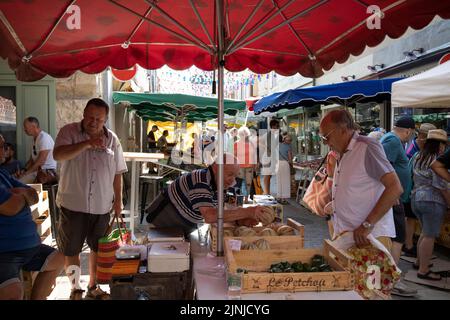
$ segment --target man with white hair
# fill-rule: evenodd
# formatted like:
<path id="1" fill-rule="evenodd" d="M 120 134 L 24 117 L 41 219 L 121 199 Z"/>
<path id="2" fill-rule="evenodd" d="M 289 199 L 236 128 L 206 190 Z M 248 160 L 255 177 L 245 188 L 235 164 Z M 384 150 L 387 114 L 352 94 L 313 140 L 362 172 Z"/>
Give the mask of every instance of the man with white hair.
<path id="1" fill-rule="evenodd" d="M 186 236 L 197 228 L 197 224 L 202 222 L 213 223 L 217 222 L 217 209 L 218 203 L 216 178 L 218 174 L 218 165 L 217 160 L 212 165 L 204 169 L 196 170 L 181 176 L 177 179 L 159 194 L 146 210 L 148 214 L 146 220 L 156 227 L 178 227 L 183 229 Z M 252 226 L 257 224 L 263 215 L 264 207 L 256 206 L 247 208 L 238 208 L 231 210 L 224 210 L 224 222 L 237 222 L 243 225 Z M 236 162 L 236 158 L 231 154 L 224 153 L 224 190 L 235 185 L 235 179 L 239 172 L 239 166 Z"/>
<path id="2" fill-rule="evenodd" d="M 345 110 L 334 110 L 325 115 L 320 124 L 320 137 L 323 143 L 327 145 L 337 153 L 337 161 L 333 179 L 332 198 L 334 235 L 338 235 L 351 230 L 357 247 L 370 244 L 367 237 L 370 233 L 379 240 L 390 250 L 391 237 L 395 237 L 395 231 L 392 213 L 392 207 L 403 191 L 400 183 L 379 142 L 373 139 L 361 136 L 355 131 L 354 122 L 349 112 Z"/>

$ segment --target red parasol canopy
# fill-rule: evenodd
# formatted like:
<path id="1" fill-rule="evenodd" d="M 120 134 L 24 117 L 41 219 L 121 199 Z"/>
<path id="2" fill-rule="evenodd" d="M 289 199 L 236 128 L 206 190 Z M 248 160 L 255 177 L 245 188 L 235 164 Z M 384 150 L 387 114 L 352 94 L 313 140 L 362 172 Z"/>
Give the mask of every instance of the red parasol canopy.
<path id="1" fill-rule="evenodd" d="M 156 69 L 166 64 L 174 69 L 184 69 L 194 65 L 204 70 L 212 70 L 218 67 L 217 55 L 218 49 L 216 1 L 210 0 L 98 0 L 46 1 L 29 0 L 25 1 L 1 1 L 0 6 L 0 56 L 7 59 L 19 80 L 28 81 L 38 80 L 48 74 L 55 77 L 66 77 L 78 70 L 88 73 L 99 73 L 109 66 L 118 69 L 127 69 L 136 64 L 148 69 Z M 224 0 L 223 10 L 225 69 L 232 71 L 241 71 L 249 67 L 254 73 L 266 73 L 273 70 L 282 75 L 291 75 L 297 72 L 307 77 L 319 76 L 336 62 L 345 62 L 350 54 L 360 55 L 366 47 L 378 45 L 387 36 L 398 38 L 410 27 L 417 29 L 425 27 L 436 15 L 450 19 L 450 2 L 439 0 L 304 0 Z"/>

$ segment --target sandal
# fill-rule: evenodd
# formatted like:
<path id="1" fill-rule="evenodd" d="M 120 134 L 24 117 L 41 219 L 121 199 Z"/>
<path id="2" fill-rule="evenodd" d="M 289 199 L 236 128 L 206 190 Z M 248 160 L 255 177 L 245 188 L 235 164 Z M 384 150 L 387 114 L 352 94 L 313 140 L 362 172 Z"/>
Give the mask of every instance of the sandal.
<path id="1" fill-rule="evenodd" d="M 69 300 L 83 300 L 83 296 L 84 290 L 80 289 L 72 289 Z"/>
<path id="2" fill-rule="evenodd" d="M 110 299 L 110 295 L 106 292 L 101 289 L 96 285 L 92 286 L 94 287 L 88 288 L 88 291 L 86 295 L 86 298 L 96 300 L 108 300 Z"/>
<path id="3" fill-rule="evenodd" d="M 413 265 L 413 269 L 418 270 L 419 269 L 419 265 L 415 263 Z M 430 268 L 433 267 L 433 263 L 431 263 L 427 266 Z"/>
<path id="4" fill-rule="evenodd" d="M 442 279 L 440 274 L 433 272 L 431 270 L 424 274 L 417 273 L 417 277 L 421 279 L 429 280 L 434 281 L 440 281 Z M 433 275 L 435 276 L 432 276 Z"/>

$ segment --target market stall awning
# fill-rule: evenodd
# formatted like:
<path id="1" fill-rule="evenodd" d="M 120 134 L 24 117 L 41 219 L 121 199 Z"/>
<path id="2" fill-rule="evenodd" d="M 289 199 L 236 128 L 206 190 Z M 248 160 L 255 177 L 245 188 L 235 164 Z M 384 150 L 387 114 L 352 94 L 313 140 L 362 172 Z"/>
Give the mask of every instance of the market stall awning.
<path id="1" fill-rule="evenodd" d="M 220 63 L 218 53 L 219 49 L 224 55 L 224 65 L 227 70 L 235 72 L 248 68 L 259 74 L 274 71 L 283 75 L 291 75 L 298 72 L 307 77 L 317 77 L 337 63 L 344 63 L 351 55 L 358 56 L 368 47 L 375 47 L 388 36 L 395 39 L 403 35 L 409 27 L 420 29 L 430 23 L 436 15 L 446 19 L 450 18 L 450 1 L 436 0 L 373 0 L 369 2 L 356 0 L 225 0 L 221 1 L 187 0 L 93 0 L 61 1 L 48 0 L 30 1 L 0 1 L 0 56 L 7 59 L 19 80 L 26 81 L 39 80 L 47 74 L 56 77 L 67 77 L 79 70 L 92 74 L 101 72 L 109 66 L 118 69 L 127 69 L 137 64 L 147 69 L 157 69 L 165 65 L 177 70 L 185 69 L 194 65 L 203 70 L 217 69 Z M 217 36 L 217 23 L 223 24 L 224 38 Z"/>
<path id="2" fill-rule="evenodd" d="M 188 122 L 199 121 L 204 121 L 217 118 L 217 112 L 218 98 L 191 96 L 193 95 L 175 94 L 136 93 L 120 92 L 113 92 L 113 100 L 115 104 L 120 103 L 124 103 L 128 105 L 129 110 L 136 110 L 137 114 L 145 120 L 150 119 L 154 121 L 178 121 L 185 118 Z M 235 115 L 237 111 L 241 111 L 246 109 L 246 105 L 245 101 L 229 100 L 224 100 L 224 113 L 230 115 Z"/>
<path id="3" fill-rule="evenodd" d="M 404 79 L 395 83 L 392 88 L 392 107 L 398 107 L 420 108 L 441 107 L 450 107 L 450 60 L 429 70 L 412 77 Z"/>
<path id="4" fill-rule="evenodd" d="M 362 103 L 371 101 L 376 102 L 380 102 L 390 98 L 392 83 L 401 80 L 401 78 L 390 78 L 392 79 L 370 80 L 365 80 L 351 81 L 335 84 L 293 89 L 277 93 L 264 97 L 255 103 L 254 107 L 255 115 L 265 111 L 274 112 L 283 109 L 294 109 L 300 107 L 309 107 L 320 104 L 329 104 L 350 105 L 357 102 Z"/>

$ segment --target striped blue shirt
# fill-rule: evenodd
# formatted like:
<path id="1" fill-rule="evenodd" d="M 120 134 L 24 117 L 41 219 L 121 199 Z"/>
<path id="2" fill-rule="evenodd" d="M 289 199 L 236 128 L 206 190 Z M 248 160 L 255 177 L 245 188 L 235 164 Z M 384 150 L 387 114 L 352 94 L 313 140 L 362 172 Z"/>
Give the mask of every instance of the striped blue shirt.
<path id="1" fill-rule="evenodd" d="M 169 199 L 183 218 L 193 223 L 203 222 L 203 217 L 199 210 L 202 207 L 217 207 L 217 189 L 214 174 L 211 167 L 199 170 L 195 170 L 188 174 L 183 175 L 176 180 L 169 186 L 168 191 Z"/>

